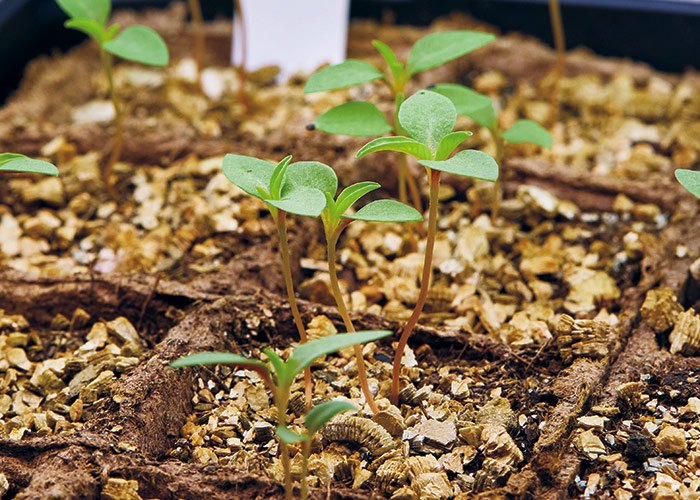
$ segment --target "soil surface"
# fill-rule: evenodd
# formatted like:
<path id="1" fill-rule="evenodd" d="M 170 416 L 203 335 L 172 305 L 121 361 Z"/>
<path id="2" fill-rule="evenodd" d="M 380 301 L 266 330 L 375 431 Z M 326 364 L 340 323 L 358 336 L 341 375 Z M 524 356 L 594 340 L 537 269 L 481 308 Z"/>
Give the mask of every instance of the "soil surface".
<path id="1" fill-rule="evenodd" d="M 395 157 L 379 154 L 353 160 L 365 140 L 310 132 L 305 127 L 320 113 L 349 99 L 369 99 L 388 112 L 391 98 L 380 84 L 309 96 L 302 94 L 304 74 L 275 85 L 273 67 L 249 75 L 250 112 L 240 106 L 235 70 L 227 66 L 231 28 L 225 21 L 207 26 L 207 58 L 200 88 L 190 60 L 191 34 L 181 5 L 167 11 L 114 16 L 122 27 L 138 21 L 153 27 L 166 39 L 174 63 L 164 71 L 119 64 L 114 75 L 125 103 L 125 149 L 114 175 L 118 201 L 106 199 L 99 168 L 110 151 L 111 124 L 97 50 L 90 44 L 31 63 L 20 89 L 0 111 L 0 149 L 53 160 L 61 173 L 58 180 L 16 175 L 1 185 L 0 226 L 0 418 L 0 496 L 10 499 L 283 499 L 270 397 L 254 373 L 224 367 L 174 370 L 167 363 L 194 351 L 223 350 L 258 358 L 266 345 L 286 354 L 297 336 L 284 290 L 274 225 L 261 202 L 246 197 L 221 175 L 221 156 L 228 152 L 278 160 L 288 154 L 333 165 L 343 186 L 365 179 L 382 183 L 381 197 L 395 194 Z M 442 194 L 433 289 L 404 361 L 402 398 L 398 409 L 386 400 L 395 343 L 391 339 L 365 347 L 366 364 L 382 413 L 373 417 L 356 387 L 354 358 L 346 353 L 327 357 L 313 368 L 315 402 L 342 396 L 358 404 L 360 421 L 342 416 L 314 444 L 311 467 L 311 498 L 351 499 L 484 498 L 700 498 L 699 320 L 693 309 L 700 299 L 700 222 L 697 201 L 673 180 L 673 169 L 695 167 L 700 149 L 700 80 L 694 72 L 667 76 L 638 63 L 600 58 L 578 49 L 567 54 L 552 152 L 527 145 L 510 146 L 501 172 L 505 196 L 501 216 L 492 223 L 488 214 L 491 187 L 448 175 Z M 422 256 L 406 227 L 355 222 L 347 230 L 338 253 L 341 276 L 356 328 L 400 331 L 415 302 Z M 521 117 L 547 122 L 554 54 L 538 41 L 510 34 L 468 56 L 419 76 L 411 91 L 439 82 L 461 82 L 495 98 L 504 127 Z M 319 221 L 291 220 L 290 241 L 303 321 L 319 336 L 343 329 L 328 288 Z M 426 29 L 361 22 L 351 26 L 349 56 L 381 64 L 369 41 L 380 38 L 404 58 L 413 42 L 431 30 L 493 28 L 463 16 L 451 16 Z M 462 117 L 457 126 L 476 132 L 468 147 L 494 153 L 488 133 Z M 292 404 L 288 423 L 294 428 L 303 422 L 303 410 Z M 369 439 L 375 432 L 387 437 L 384 447 Z"/>

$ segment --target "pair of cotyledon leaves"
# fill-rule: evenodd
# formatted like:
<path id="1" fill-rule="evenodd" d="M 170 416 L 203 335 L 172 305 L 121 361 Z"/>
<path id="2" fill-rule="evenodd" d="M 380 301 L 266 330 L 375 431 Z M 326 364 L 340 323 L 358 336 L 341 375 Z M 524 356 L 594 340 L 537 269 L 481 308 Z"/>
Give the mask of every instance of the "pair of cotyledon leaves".
<path id="1" fill-rule="evenodd" d="M 56 0 L 57 4 L 70 18 L 64 26 L 81 31 L 91 37 L 106 51 L 124 59 L 154 66 L 166 66 L 169 61 L 169 55 L 167 47 L 162 38 L 152 29 L 139 25 L 129 27 L 118 33 L 119 25 L 113 25 L 107 29 L 106 25 L 111 9 L 111 0 Z"/>
<path id="2" fill-rule="evenodd" d="M 396 87 L 402 88 L 406 81 L 413 75 L 457 58 L 479 48 L 496 39 L 492 34 L 474 31 L 452 31 L 431 34 L 418 40 L 411 49 L 406 65 L 401 64 L 388 46 L 376 40 L 372 42 L 385 60 Z M 384 116 L 373 104 L 365 102 L 349 102 L 336 107 L 323 114 L 314 121 L 315 128 L 328 133 L 356 136 L 370 136 L 383 135 L 393 129 Z M 383 78 L 389 81 L 389 77 L 373 66 L 360 60 L 349 59 L 341 63 L 321 69 L 308 80 L 304 88 L 304 93 L 310 93 L 344 88 Z"/>
<path id="3" fill-rule="evenodd" d="M 263 350 L 269 361 L 269 365 L 263 361 L 249 359 L 236 354 L 220 352 L 207 352 L 188 355 L 173 362 L 169 365 L 174 368 L 215 364 L 227 364 L 249 369 L 260 373 L 273 390 L 278 389 L 281 397 L 287 396 L 294 379 L 317 358 L 343 348 L 374 341 L 392 334 L 392 332 L 384 330 L 366 331 L 328 336 L 305 343 L 295 348 L 286 362 L 282 360 L 274 351 L 268 348 Z M 355 409 L 354 405 L 343 401 L 330 401 L 312 408 L 307 414 L 305 422 L 307 434 L 302 436 L 285 427 L 278 427 L 277 432 L 281 439 L 288 443 L 307 440 L 337 413 Z M 273 381 L 272 374 L 276 375 Z"/>
<path id="4" fill-rule="evenodd" d="M 498 166 L 493 158 L 487 154 L 477 150 L 464 150 L 449 158 L 453 151 L 465 140 L 471 136 L 470 132 L 459 131 L 453 132 L 457 117 L 457 112 L 450 99 L 434 92 L 424 90 L 416 93 L 406 100 L 399 109 L 398 119 L 409 137 L 401 136 L 382 137 L 371 141 L 358 151 L 357 158 L 373 152 L 390 150 L 405 153 L 415 157 L 419 163 L 431 169 L 453 174 L 491 181 L 498 180 Z"/>
<path id="5" fill-rule="evenodd" d="M 223 172 L 230 181 L 247 193 L 263 200 L 269 207 L 297 215 L 316 217 L 326 210 L 335 224 L 341 217 L 358 220 L 386 222 L 400 222 L 422 220 L 420 213 L 413 208 L 393 200 L 379 200 L 371 202 L 352 215 L 345 215 L 345 211 L 356 201 L 365 194 L 380 187 L 376 182 L 361 182 L 348 187 L 333 199 L 339 185 L 334 170 L 321 162 L 307 161 L 291 163 L 290 155 L 277 164 L 256 158 L 241 155 L 227 154 L 223 162 Z"/>
<path id="6" fill-rule="evenodd" d="M 0 171 L 34 173 L 38 173 L 55 176 L 58 176 L 58 169 L 51 163 L 41 160 L 32 159 L 20 154 L 10 153 L 0 154 Z"/>

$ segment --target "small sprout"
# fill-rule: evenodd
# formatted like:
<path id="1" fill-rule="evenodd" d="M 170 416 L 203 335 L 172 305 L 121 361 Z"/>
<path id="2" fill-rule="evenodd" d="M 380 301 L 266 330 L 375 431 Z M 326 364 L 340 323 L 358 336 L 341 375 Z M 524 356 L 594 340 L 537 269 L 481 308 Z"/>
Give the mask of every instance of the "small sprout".
<path id="1" fill-rule="evenodd" d="M 83 32 L 93 39 L 99 45 L 103 69 L 107 78 L 110 96 L 115 112 L 115 134 L 112 147 L 112 151 L 103 171 L 103 182 L 108 195 L 112 198 L 116 197 L 111 181 L 114 164 L 119 160 L 123 146 L 123 121 L 121 105 L 115 91 L 113 79 L 113 56 L 132 61 L 154 66 L 166 66 L 169 61 L 169 52 L 163 39 L 152 29 L 139 25 L 129 27 L 120 32 L 117 24 L 107 27 L 107 22 L 112 8 L 110 0 L 55 0 L 60 7 L 70 18 L 63 24 L 67 27 Z"/>
<path id="2" fill-rule="evenodd" d="M 0 156 L 0 171 L 30 173 L 37 173 L 55 176 L 58 176 L 58 169 L 52 164 L 46 161 L 34 159 L 32 159 L 20 154 L 10 153 L 2 153 Z"/>
<path id="3" fill-rule="evenodd" d="M 294 292 L 287 235 L 286 212 L 298 215 L 317 217 L 326 206 L 325 192 L 330 191 L 334 192 L 337 188 L 337 178 L 335 172 L 325 164 L 318 162 L 301 162 L 291 163 L 292 156 L 288 156 L 277 164 L 256 158 L 240 155 L 228 154 L 223 159 L 223 174 L 234 184 L 247 193 L 265 202 L 275 221 L 280 239 L 280 250 L 286 289 L 293 317 L 302 343 L 306 342 L 307 336 L 298 308 Z M 308 405 L 311 401 L 312 390 L 310 370 L 305 371 L 305 393 Z"/>
<path id="4" fill-rule="evenodd" d="M 279 438 L 288 445 L 293 443 L 302 442 L 302 456 L 301 499 L 306 500 L 308 495 L 307 490 L 308 460 L 311 448 L 311 443 L 316 433 L 337 414 L 347 411 L 356 411 L 357 409 L 352 403 L 340 400 L 335 400 L 322 403 L 310 409 L 307 413 L 305 423 L 306 432 L 303 434 L 298 434 L 285 426 L 278 426 L 276 432 Z"/>
<path id="5" fill-rule="evenodd" d="M 314 123 L 315 128 L 327 133 L 366 137 L 381 135 L 394 130 L 399 136 L 407 133 L 400 119 L 396 119 L 401 105 L 405 99 L 405 87 L 413 75 L 435 67 L 473 51 L 494 40 L 495 36 L 489 33 L 465 30 L 434 33 L 426 36 L 417 41 L 412 48 L 406 63 L 399 62 L 392 50 L 385 44 L 376 40 L 372 42 L 383 58 L 388 68 L 386 73 L 365 62 L 354 59 L 349 59 L 339 64 L 323 68 L 310 77 L 304 88 L 304 93 L 309 93 L 339 89 L 353 86 L 376 80 L 380 80 L 389 87 L 394 97 L 394 122 L 392 126 L 381 111 L 373 104 L 365 102 L 351 102 L 335 107 L 318 117 Z M 404 203 L 407 201 L 406 185 L 411 192 L 413 204 L 419 211 L 421 206 L 420 194 L 413 178 L 408 175 L 408 169 L 405 156 L 399 156 L 399 200 Z M 411 155 L 406 150 L 394 149 Z"/>
<path id="6" fill-rule="evenodd" d="M 468 117 L 480 125 L 488 129 L 494 140 L 496 147 L 496 161 L 499 167 L 502 165 L 505 141 L 513 144 L 530 143 L 551 149 L 553 145 L 551 134 L 539 124 L 531 120 L 524 119 L 518 120 L 506 131 L 501 130 L 490 98 L 462 85 L 452 84 L 438 84 L 431 91 L 441 94 L 451 100 L 459 114 Z M 500 181 L 496 181 L 492 210 L 492 220 L 496 219 L 498 212 L 501 196 Z"/>
<path id="7" fill-rule="evenodd" d="M 498 165 L 488 154 L 474 150 L 465 150 L 449 158 L 453 151 L 471 134 L 467 132 L 453 132 L 457 117 L 457 111 L 449 98 L 434 92 L 424 90 L 416 93 L 402 104 L 398 114 L 399 122 L 410 137 L 391 137 L 375 139 L 361 148 L 356 155 L 357 159 L 372 152 L 389 150 L 404 152 L 418 158 L 418 163 L 426 167 L 429 179 L 430 193 L 428 231 L 419 296 L 415 307 L 401 335 L 393 363 L 391 401 L 395 405 L 398 401 L 399 377 L 403 353 L 409 337 L 418 321 L 427 297 L 432 266 L 432 259 L 437 226 L 438 193 L 441 172 L 493 181 L 498 180 Z"/>
<path id="8" fill-rule="evenodd" d="M 698 198 L 700 198 L 700 172 L 686 169 L 675 169 L 675 176 L 678 182 L 688 191 L 693 195 Z"/>
<path id="9" fill-rule="evenodd" d="M 287 443 L 308 439 L 284 427 L 291 387 L 297 375 L 306 369 L 317 358 L 344 348 L 374 341 L 390 335 L 391 331 L 362 331 L 362 332 L 334 335 L 310 341 L 295 348 L 287 361 L 282 360 L 274 351 L 268 348 L 262 350 L 269 360 L 269 364 L 231 353 L 219 352 L 203 352 L 189 355 L 178 359 L 169 364 L 173 368 L 177 368 L 217 364 L 226 364 L 246 368 L 259 374 L 272 393 L 278 416 L 280 426 L 277 430 L 281 445 L 281 454 L 285 477 L 285 495 L 287 500 L 292 498 L 292 481 Z M 337 412 L 352 409 L 332 401 L 333 405 L 319 405 L 318 409 L 311 409 L 307 416 L 307 434 L 313 435 Z"/>

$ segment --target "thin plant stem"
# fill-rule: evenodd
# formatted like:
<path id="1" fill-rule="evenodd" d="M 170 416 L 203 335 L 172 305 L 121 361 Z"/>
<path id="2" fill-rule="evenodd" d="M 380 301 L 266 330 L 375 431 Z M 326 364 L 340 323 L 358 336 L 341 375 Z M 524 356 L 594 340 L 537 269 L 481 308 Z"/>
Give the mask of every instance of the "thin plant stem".
<path id="1" fill-rule="evenodd" d="M 549 0 L 549 10 L 556 53 L 556 61 L 553 73 L 554 79 L 553 89 L 550 93 L 549 99 L 550 103 L 550 118 L 551 122 L 556 121 L 559 113 L 559 95 L 560 82 L 563 75 L 565 59 L 565 38 L 560 6 L 559 0 Z"/>
<path id="2" fill-rule="evenodd" d="M 288 446 L 281 438 L 278 438 L 280 446 L 280 453 L 283 466 L 285 496 L 285 500 L 293 500 L 293 488 L 291 472 L 291 467 Z M 278 425 L 286 426 L 286 414 L 289 397 L 289 387 L 285 388 L 277 388 L 273 390 L 273 398 L 278 411 Z"/>
<path id="3" fill-rule="evenodd" d="M 280 252 L 282 257 L 283 271 L 288 298 L 294 321 L 300 336 L 301 343 L 307 343 L 307 334 L 299 312 L 294 292 L 291 270 L 286 221 L 286 212 L 281 210 L 277 210 L 276 223 L 280 240 Z M 310 366 L 304 370 L 305 394 L 307 407 L 310 407 L 312 396 L 312 384 Z"/>
<path id="4" fill-rule="evenodd" d="M 236 18 L 237 28 L 240 32 L 241 54 L 240 64 L 236 67 L 239 83 L 238 100 L 242 107 L 246 115 L 250 114 L 251 108 L 249 99 L 247 93 L 247 48 L 245 22 L 244 15 L 240 0 L 233 0 L 234 6 L 234 13 Z"/>
<path id="5" fill-rule="evenodd" d="M 348 333 L 355 333 L 355 328 L 349 316 L 338 282 L 336 266 L 336 244 L 339 236 L 344 228 L 351 220 L 345 219 L 332 235 L 326 232 L 327 246 L 327 256 L 329 271 L 331 289 L 339 311 Z M 358 377 L 363 394 L 372 412 L 376 414 L 379 410 L 375 402 L 369 387 L 367 376 L 364 364 L 362 349 L 360 345 L 354 345 L 354 350 L 358 372 Z"/>
<path id="6" fill-rule="evenodd" d="M 194 56 L 196 63 L 198 72 L 201 72 L 203 67 L 203 63 L 205 48 L 205 44 L 203 26 L 203 17 L 199 0 L 188 0 L 188 4 L 193 28 L 194 40 Z"/>
<path id="7" fill-rule="evenodd" d="M 441 171 L 429 169 L 429 183 L 430 187 L 428 228 L 427 237 L 419 295 L 416 305 L 403 331 L 398 344 L 394 359 L 392 373 L 391 403 L 398 406 L 399 379 L 403 354 L 409 338 L 418 321 L 426 300 L 431 278 L 433 253 L 437 227 L 438 198 L 440 178 Z"/>
<path id="8" fill-rule="evenodd" d="M 111 177 L 114 165 L 120 158 L 123 146 L 123 120 L 121 104 L 116 93 L 113 78 L 113 55 L 100 48 L 100 53 L 103 67 L 107 80 L 110 97 L 115 113 L 114 123 L 115 125 L 115 132 L 111 152 L 102 174 L 104 186 L 109 198 L 116 199 L 116 194 L 111 183 Z"/>
<path id="9" fill-rule="evenodd" d="M 310 453 L 311 444 L 311 440 L 312 436 L 309 436 L 309 439 L 303 442 L 302 447 L 302 463 L 300 495 L 301 500 L 306 500 L 308 495 L 307 479 L 308 469 L 308 461 Z"/>
<path id="10" fill-rule="evenodd" d="M 496 147 L 495 160 L 499 169 L 499 174 L 498 178 L 494 183 L 491 216 L 491 220 L 492 224 L 495 224 L 500 207 L 500 202 L 502 198 L 502 194 L 501 179 L 503 171 L 503 165 L 502 165 L 504 145 L 504 140 L 498 131 L 492 131 L 492 136 L 495 142 Z"/>

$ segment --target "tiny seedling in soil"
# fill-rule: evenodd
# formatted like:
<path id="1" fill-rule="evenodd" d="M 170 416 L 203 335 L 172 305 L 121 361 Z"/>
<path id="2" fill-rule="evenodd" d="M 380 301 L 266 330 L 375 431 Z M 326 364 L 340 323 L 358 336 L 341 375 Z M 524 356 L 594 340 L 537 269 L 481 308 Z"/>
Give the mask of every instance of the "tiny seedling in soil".
<path id="1" fill-rule="evenodd" d="M 434 92 L 424 90 L 416 93 L 402 104 L 398 114 L 398 121 L 409 136 L 403 137 L 388 137 L 375 139 L 364 146 L 358 151 L 356 158 L 378 151 L 397 151 L 408 154 L 418 159 L 418 163 L 426 167 L 430 189 L 427 239 L 419 295 L 415 308 L 402 333 L 393 362 L 391 400 L 394 405 L 398 404 L 399 378 L 403 353 L 409 337 L 418 321 L 426 299 L 431 277 L 433 251 L 437 227 L 438 198 L 440 177 L 442 172 L 491 181 L 498 180 L 498 165 L 491 156 L 476 150 L 464 150 L 451 157 L 452 152 L 472 133 L 461 131 L 453 132 L 457 117 L 457 112 L 450 99 Z"/>
<path id="2" fill-rule="evenodd" d="M 439 84 L 430 89 L 452 100 L 458 114 L 467 116 L 478 124 L 488 129 L 495 143 L 495 159 L 500 168 L 502 164 L 506 142 L 514 144 L 531 143 L 547 148 L 552 149 L 552 138 L 550 133 L 540 125 L 532 120 L 522 119 L 518 120 L 506 131 L 501 130 L 490 98 L 462 85 L 454 84 Z M 496 220 L 502 195 L 500 179 L 495 182 L 492 210 L 492 220 Z"/>
<path id="3" fill-rule="evenodd" d="M 324 163 L 309 161 L 291 163 L 292 156 L 288 156 L 277 164 L 256 158 L 241 155 L 227 154 L 223 161 L 223 171 L 227 179 L 247 193 L 265 202 L 275 222 L 279 235 L 285 285 L 293 317 L 302 343 L 307 341 L 306 331 L 301 318 L 294 293 L 287 233 L 286 214 L 290 213 L 298 215 L 316 217 L 320 215 L 326 205 L 326 192 L 335 192 L 337 188 L 337 178 L 335 172 Z M 307 404 L 310 404 L 312 391 L 310 369 L 305 374 L 305 391 Z"/>
<path id="4" fill-rule="evenodd" d="M 262 361 L 249 359 L 236 354 L 219 352 L 202 352 L 180 358 L 171 363 L 171 367 L 176 368 L 216 364 L 227 364 L 241 367 L 258 373 L 271 392 L 278 415 L 278 425 L 282 427 L 286 426 L 286 416 L 291 387 L 297 375 L 310 366 L 315 359 L 343 348 L 374 341 L 390 335 L 391 331 L 364 331 L 360 332 L 334 335 L 310 341 L 295 348 L 287 361 L 282 360 L 274 351 L 268 348 L 262 350 L 269 360 L 270 365 Z M 287 434 L 283 430 L 280 435 L 280 449 L 284 472 L 285 498 L 291 500 L 293 495 L 290 462 L 287 445 Z M 317 423 L 323 420 L 324 412 L 317 415 L 309 411 L 313 418 L 310 423 L 307 415 L 307 429 L 315 431 L 322 426 Z"/>
<path id="5" fill-rule="evenodd" d="M 120 158 L 123 145 L 123 126 L 122 107 L 114 88 L 113 75 L 113 55 L 123 59 L 153 66 L 166 66 L 169 61 L 169 52 L 163 39 L 152 29 L 139 25 L 128 27 L 120 32 L 117 24 L 107 27 L 107 21 L 111 11 L 111 0 L 56 0 L 57 4 L 69 16 L 64 26 L 83 32 L 94 40 L 99 45 L 102 64 L 107 80 L 110 96 L 115 112 L 115 133 L 111 153 L 103 172 L 103 182 L 109 196 L 115 198 L 114 188 L 111 183 L 111 176 L 114 165 Z"/>
<path id="6" fill-rule="evenodd" d="M 700 199 L 700 172 L 686 169 L 675 169 L 675 176 L 678 182 L 689 192 L 696 197 Z"/>
<path id="7" fill-rule="evenodd" d="M 46 161 L 34 159 L 32 159 L 20 154 L 10 153 L 2 153 L 0 156 L 0 171 L 9 172 L 32 173 L 37 173 L 55 176 L 58 176 L 58 169 L 52 164 Z"/>
<path id="8" fill-rule="evenodd" d="M 378 222 L 406 222 L 423 220 L 421 214 L 414 208 L 394 200 L 378 200 L 371 202 L 352 215 L 344 215 L 347 210 L 364 195 L 380 187 L 379 183 L 371 182 L 360 182 L 346 188 L 334 199 L 335 190 L 326 192 L 327 204 L 321 215 L 327 244 L 327 256 L 331 288 L 340 314 L 349 333 L 355 331 L 342 295 L 338 282 L 336 266 L 336 246 L 341 233 L 353 220 L 358 220 Z M 379 411 L 375 403 L 368 383 L 364 365 L 363 355 L 360 346 L 355 346 L 355 352 L 359 383 L 366 400 L 371 410 L 375 413 Z"/>
<path id="9" fill-rule="evenodd" d="M 407 135 L 397 116 L 401 105 L 405 99 L 405 88 L 412 76 L 450 61 L 475 50 L 496 39 L 494 35 L 482 32 L 465 30 L 434 33 L 419 39 L 412 47 L 406 64 L 399 62 L 394 53 L 386 44 L 376 40 L 371 42 L 384 59 L 389 71 L 384 73 L 372 65 L 356 59 L 349 59 L 339 64 L 323 68 L 309 78 L 304 88 L 304 93 L 310 93 L 345 88 L 376 80 L 380 80 L 388 86 L 394 98 L 394 123 L 393 127 L 375 105 L 367 102 L 349 102 L 333 108 L 320 116 L 313 122 L 313 127 L 326 133 L 356 136 L 378 136 L 394 130 L 397 135 Z M 408 175 L 408 168 L 405 155 L 400 155 L 398 172 L 399 201 L 407 203 L 406 185 L 408 184 L 414 206 L 421 211 L 420 195 L 414 179 Z"/>
<path id="10" fill-rule="evenodd" d="M 311 444 L 316 433 L 337 414 L 347 411 L 356 411 L 357 409 L 351 402 L 339 400 L 325 402 L 311 408 L 308 412 L 306 416 L 304 425 L 306 430 L 303 434 L 299 434 L 291 430 L 285 426 L 278 426 L 276 430 L 278 437 L 288 445 L 299 442 L 302 442 L 302 466 L 300 486 L 300 494 L 301 500 L 306 500 L 308 496 L 307 489 L 308 461 L 311 449 Z"/>
<path id="11" fill-rule="evenodd" d="M 557 118 L 559 110 L 559 102 L 558 97 L 561 79 L 563 75 L 565 59 L 565 38 L 560 5 L 559 0 L 549 0 L 549 11 L 556 54 L 556 60 L 554 69 L 552 73 L 553 81 L 553 87 L 550 96 L 550 121 L 554 122 Z"/>

